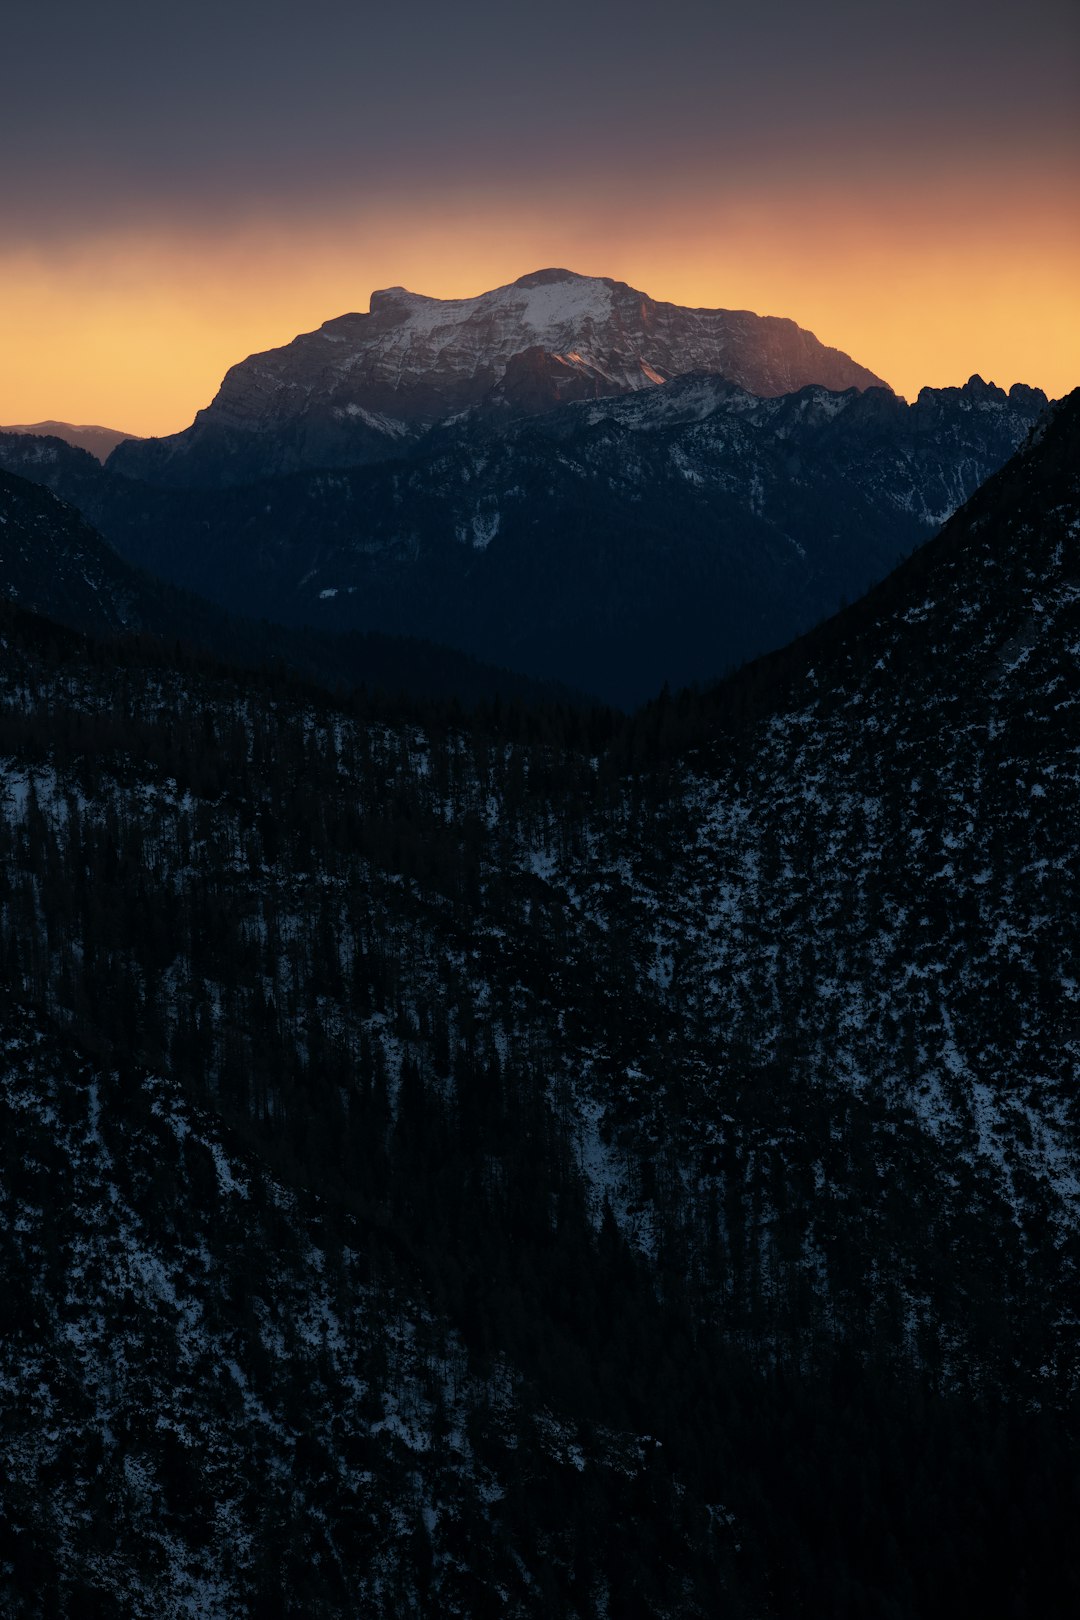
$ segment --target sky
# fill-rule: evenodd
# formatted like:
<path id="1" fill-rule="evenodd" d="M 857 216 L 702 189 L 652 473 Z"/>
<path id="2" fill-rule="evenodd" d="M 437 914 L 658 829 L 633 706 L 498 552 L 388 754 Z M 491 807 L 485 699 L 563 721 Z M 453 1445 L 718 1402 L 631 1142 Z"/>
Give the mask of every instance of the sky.
<path id="1" fill-rule="evenodd" d="M 37 0 L 3 7 L 0 40 L 6 65 L 0 124 L 0 422 L 91 421 L 142 434 L 178 431 L 212 398 L 228 365 L 349 310 L 366 310 L 372 289 L 397 284 L 440 297 L 466 297 L 548 265 L 625 280 L 658 299 L 789 316 L 878 373 L 907 397 L 980 374 L 1005 386 L 1024 380 L 1057 396 L 1080 383 L 1080 20 L 1076 0 L 817 0 L 665 0 L 545 0 L 544 4 L 362 0 L 189 0 L 182 6 L 127 0 Z"/>

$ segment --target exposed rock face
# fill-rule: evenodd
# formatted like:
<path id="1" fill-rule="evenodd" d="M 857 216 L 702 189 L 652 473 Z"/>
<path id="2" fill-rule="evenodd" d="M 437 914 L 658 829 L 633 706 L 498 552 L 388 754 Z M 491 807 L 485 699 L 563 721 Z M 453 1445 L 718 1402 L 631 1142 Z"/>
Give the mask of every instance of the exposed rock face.
<path id="1" fill-rule="evenodd" d="M 122 447 L 112 462 L 113 470 L 149 481 L 219 485 L 310 467 L 356 465 L 398 455 L 435 423 L 470 407 L 533 414 L 571 399 L 623 394 L 649 388 L 689 371 L 720 373 L 756 395 L 777 396 L 816 382 L 832 389 L 881 387 L 881 379 L 788 320 L 738 311 L 692 309 L 654 300 L 621 282 L 547 269 L 471 299 L 439 300 L 397 287 L 372 293 L 369 314 L 346 314 L 278 349 L 253 356 L 229 370 L 214 402 L 182 434 Z"/>

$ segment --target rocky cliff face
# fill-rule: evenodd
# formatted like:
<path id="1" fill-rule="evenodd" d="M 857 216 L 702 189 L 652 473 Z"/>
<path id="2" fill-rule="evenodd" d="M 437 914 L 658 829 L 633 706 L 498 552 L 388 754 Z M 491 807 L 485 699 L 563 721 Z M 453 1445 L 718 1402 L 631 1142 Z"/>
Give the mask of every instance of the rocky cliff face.
<path id="1" fill-rule="evenodd" d="M 687 371 L 719 372 L 753 393 L 771 397 L 815 383 L 834 389 L 880 387 L 881 379 L 788 320 L 737 311 L 690 309 L 652 299 L 620 282 L 552 268 L 470 299 L 441 300 L 393 288 L 372 293 L 369 314 L 346 314 L 276 350 L 253 356 L 228 371 L 217 397 L 183 434 L 119 448 L 111 465 L 127 476 L 170 483 L 227 484 L 306 467 L 356 465 L 397 455 L 434 423 L 468 408 L 536 413 L 568 400 L 649 389 Z"/>

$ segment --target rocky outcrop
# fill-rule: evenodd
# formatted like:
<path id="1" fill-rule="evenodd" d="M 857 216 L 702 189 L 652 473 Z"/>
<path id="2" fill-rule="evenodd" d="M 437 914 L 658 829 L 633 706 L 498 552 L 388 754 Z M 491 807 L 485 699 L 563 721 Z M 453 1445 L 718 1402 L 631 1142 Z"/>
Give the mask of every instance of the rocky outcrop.
<path id="1" fill-rule="evenodd" d="M 881 387 L 883 380 L 788 320 L 740 311 L 691 309 L 652 299 L 621 282 L 546 269 L 472 299 L 442 300 L 392 288 L 372 293 L 369 314 L 346 314 L 281 348 L 251 357 L 229 370 L 213 403 L 180 435 L 121 446 L 110 461 L 114 471 L 152 482 L 216 486 L 312 467 L 359 465 L 400 455 L 437 423 L 471 408 L 523 414 L 538 413 L 571 399 L 634 393 L 693 370 L 723 375 L 755 395 L 776 396 L 816 383 L 831 389 Z"/>

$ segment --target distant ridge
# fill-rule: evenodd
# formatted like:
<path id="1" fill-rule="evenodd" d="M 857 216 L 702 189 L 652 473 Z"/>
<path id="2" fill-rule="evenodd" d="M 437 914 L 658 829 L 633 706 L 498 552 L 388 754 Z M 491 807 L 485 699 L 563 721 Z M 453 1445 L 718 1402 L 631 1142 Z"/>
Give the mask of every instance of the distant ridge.
<path id="1" fill-rule="evenodd" d="M 0 432 L 14 433 L 59 438 L 72 445 L 86 450 L 103 463 L 117 446 L 123 442 L 137 440 L 139 436 L 111 428 L 90 424 L 75 425 L 61 421 L 51 419 L 32 424 L 14 424 L 0 427 Z"/>

